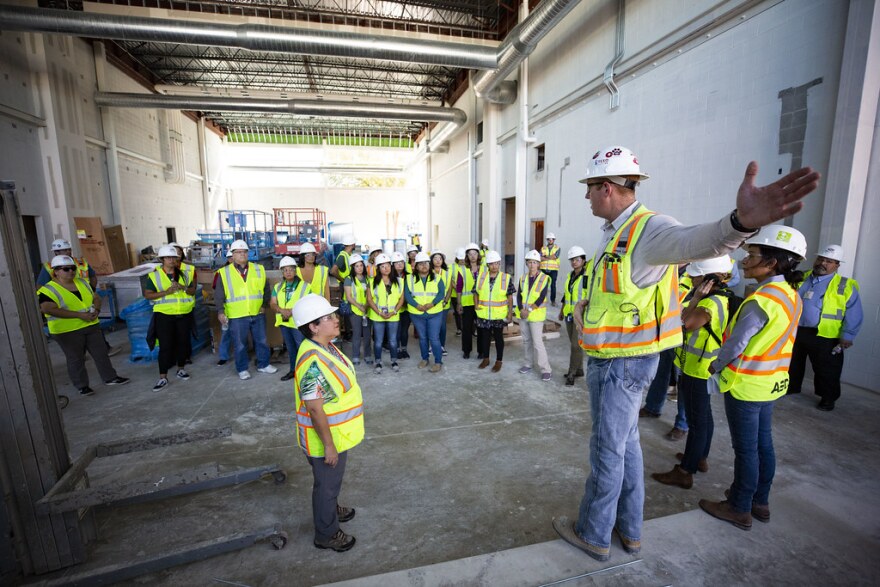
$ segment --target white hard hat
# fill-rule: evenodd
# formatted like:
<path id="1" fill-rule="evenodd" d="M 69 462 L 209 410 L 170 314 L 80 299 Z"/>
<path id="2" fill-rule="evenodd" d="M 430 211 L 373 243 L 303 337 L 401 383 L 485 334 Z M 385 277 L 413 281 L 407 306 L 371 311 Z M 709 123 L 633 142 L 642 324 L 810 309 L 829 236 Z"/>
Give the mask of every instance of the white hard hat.
<path id="1" fill-rule="evenodd" d="M 374 247 L 370 247 L 369 250 L 370 253 L 377 251 L 381 251 L 380 252 L 383 250 L 381 246 L 376 246 Z"/>
<path id="2" fill-rule="evenodd" d="M 687 265 L 686 270 L 687 274 L 692 277 L 701 276 L 716 273 L 721 274 L 730 273 L 733 266 L 733 261 L 727 254 L 722 256 L 693 262 Z"/>
<path id="3" fill-rule="evenodd" d="M 171 242 L 167 244 L 170 246 L 178 248 L 183 248 L 181 245 L 176 242 Z"/>
<path id="4" fill-rule="evenodd" d="M 430 257 L 427 253 L 423 252 L 418 252 L 415 258 L 415 263 L 426 262 L 430 262 L 431 258 Z"/>
<path id="5" fill-rule="evenodd" d="M 304 243 L 300 248 L 300 254 L 313 253 L 317 253 L 316 249 L 313 244 L 309 243 Z"/>
<path id="6" fill-rule="evenodd" d="M 586 257 L 586 252 L 581 246 L 574 246 L 570 247 L 567 253 L 567 257 L 569 260 L 581 256 Z"/>
<path id="7" fill-rule="evenodd" d="M 417 246 L 411 244 L 406 248 L 407 254 L 411 252 L 418 252 L 418 247 L 415 247 Z"/>
<path id="8" fill-rule="evenodd" d="M 52 242 L 51 246 L 51 250 L 54 251 L 69 249 L 73 249 L 69 241 L 62 239 L 57 239 Z"/>
<path id="9" fill-rule="evenodd" d="M 466 252 L 464 248 L 460 247 L 456 249 L 455 254 L 455 258 L 457 259 L 464 260 L 465 258 Z"/>
<path id="10" fill-rule="evenodd" d="M 226 258 L 230 258 L 232 255 L 232 250 L 227 250 L 226 254 Z"/>
<path id="11" fill-rule="evenodd" d="M 161 258 L 166 257 L 172 257 L 179 258 L 180 256 L 178 250 L 171 244 L 160 247 L 158 252 L 157 257 Z"/>
<path id="12" fill-rule="evenodd" d="M 556 238 L 556 237 L 555 233 L 551 232 L 546 235 L 546 239 L 551 239 L 555 240 Z"/>
<path id="13" fill-rule="evenodd" d="M 466 251 L 473 250 L 479 251 L 480 247 L 476 243 L 472 242 L 465 247 Z"/>
<path id="14" fill-rule="evenodd" d="M 761 228 L 759 232 L 744 242 L 744 245 L 762 245 L 789 251 L 799 256 L 803 259 L 806 255 L 807 245 L 804 235 L 798 230 L 788 226 L 776 224 L 772 224 Z"/>
<path id="15" fill-rule="evenodd" d="M 489 240 L 487 239 L 482 239 L 481 244 L 482 245 L 488 247 L 489 247 Z"/>
<path id="16" fill-rule="evenodd" d="M 243 250 L 249 250 L 248 244 L 243 240 L 236 240 L 230 245 L 229 249 L 230 251 Z"/>
<path id="17" fill-rule="evenodd" d="M 390 258 L 392 263 L 401 262 L 405 262 L 406 258 L 404 254 L 398 251 L 393 251 Z"/>
<path id="18" fill-rule="evenodd" d="M 375 257 L 374 261 L 374 265 L 378 267 L 380 265 L 386 263 L 391 263 L 391 259 L 385 254 L 381 253 Z"/>
<path id="19" fill-rule="evenodd" d="M 354 236 L 349 235 L 344 237 L 341 241 L 341 245 L 342 244 L 345 246 L 349 246 L 354 245 L 356 244 L 356 240 Z"/>
<path id="20" fill-rule="evenodd" d="M 289 266 L 292 267 L 296 267 L 297 264 L 294 258 L 289 256 L 284 256 L 281 260 L 279 264 L 279 268 L 284 268 Z"/>
<path id="21" fill-rule="evenodd" d="M 487 264 L 499 262 L 501 261 L 501 256 L 497 251 L 491 250 L 486 253 L 485 260 Z"/>
<path id="22" fill-rule="evenodd" d="M 310 323 L 324 316 L 331 314 L 339 308 L 331 306 L 329 302 L 322 296 L 310 293 L 299 300 L 294 306 L 292 314 L 293 319 L 298 328 Z"/>
<path id="23" fill-rule="evenodd" d="M 55 268 L 65 266 L 76 266 L 74 259 L 69 256 L 65 255 L 58 255 L 53 257 L 50 263 L 51 268 Z"/>
<path id="24" fill-rule="evenodd" d="M 442 256 L 442 257 L 445 262 L 446 257 L 445 253 L 441 250 L 439 249 L 435 249 L 430 253 L 430 257 L 432 258 L 436 255 L 438 255 Z"/>
<path id="25" fill-rule="evenodd" d="M 359 254 L 354 254 L 350 255 L 349 260 L 349 265 L 352 266 L 357 263 L 361 262 L 365 262 L 364 261 L 363 257 Z"/>
<path id="26" fill-rule="evenodd" d="M 525 256 L 525 260 L 527 261 L 532 260 L 540 262 L 541 260 L 541 256 L 538 252 L 537 250 L 530 250 Z"/>
<path id="27" fill-rule="evenodd" d="M 818 252 L 817 255 L 822 257 L 840 262 L 843 262 L 844 258 L 844 251 L 840 245 L 831 244 L 827 246 L 823 249 Z"/>
<path id="28" fill-rule="evenodd" d="M 639 176 L 639 181 L 649 179 L 648 175 L 641 172 L 637 158 L 634 153 L 625 147 L 619 146 L 613 146 L 598 150 L 589 162 L 585 177 L 578 181 L 585 184 L 589 180 L 601 178 L 624 187 L 628 180 L 622 176 Z"/>

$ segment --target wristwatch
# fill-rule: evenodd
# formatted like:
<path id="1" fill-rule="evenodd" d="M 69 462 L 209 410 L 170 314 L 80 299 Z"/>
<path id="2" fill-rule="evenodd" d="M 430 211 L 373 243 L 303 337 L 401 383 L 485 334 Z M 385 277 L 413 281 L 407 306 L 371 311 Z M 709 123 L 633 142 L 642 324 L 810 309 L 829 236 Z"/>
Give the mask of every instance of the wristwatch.
<path id="1" fill-rule="evenodd" d="M 757 232 L 760 228 L 750 228 L 743 226 L 739 220 L 737 208 L 730 213 L 730 221 L 733 229 L 739 232 L 748 233 L 753 233 Z"/>

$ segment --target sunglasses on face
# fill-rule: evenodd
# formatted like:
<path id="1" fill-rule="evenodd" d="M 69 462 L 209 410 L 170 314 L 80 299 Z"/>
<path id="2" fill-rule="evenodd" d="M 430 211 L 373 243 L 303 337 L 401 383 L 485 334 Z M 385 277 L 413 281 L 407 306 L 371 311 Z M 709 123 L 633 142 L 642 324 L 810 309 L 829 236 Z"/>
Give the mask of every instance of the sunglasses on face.
<path id="1" fill-rule="evenodd" d="M 56 271 L 71 272 L 76 270 L 76 268 L 74 267 L 67 266 L 63 267 L 56 267 L 55 270 Z"/>

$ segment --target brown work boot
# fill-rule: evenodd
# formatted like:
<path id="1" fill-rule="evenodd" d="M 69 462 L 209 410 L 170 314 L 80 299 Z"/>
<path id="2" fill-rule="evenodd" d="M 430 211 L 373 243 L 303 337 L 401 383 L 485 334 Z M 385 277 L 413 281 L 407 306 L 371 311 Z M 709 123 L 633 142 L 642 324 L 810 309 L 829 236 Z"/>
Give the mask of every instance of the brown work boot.
<path id="1" fill-rule="evenodd" d="M 649 411 L 646 407 L 642 407 L 639 411 L 639 418 L 649 417 L 652 418 L 659 418 L 661 414 L 656 414 L 652 412 Z"/>
<path id="2" fill-rule="evenodd" d="M 641 544 L 640 540 L 632 540 L 625 537 L 615 525 L 614 530 L 620 540 L 624 550 L 629 554 L 635 555 L 639 553 L 641 548 Z"/>
<path id="3" fill-rule="evenodd" d="M 677 427 L 673 427 L 665 436 L 666 439 L 672 441 L 677 441 L 686 438 L 688 432 Z"/>
<path id="4" fill-rule="evenodd" d="M 502 367 L 502 362 L 501 360 L 497 360 L 493 366 L 491 370 L 494 374 L 500 371 Z"/>
<path id="5" fill-rule="evenodd" d="M 438 364 L 436 363 L 428 370 L 432 373 L 435 373 L 440 372 L 442 368 L 442 364 Z"/>
<path id="6" fill-rule="evenodd" d="M 707 459 L 700 459 L 697 466 L 697 470 L 702 473 L 708 472 L 709 468 Z M 684 453 L 678 452 L 674 457 L 681 462 L 684 458 Z"/>
<path id="7" fill-rule="evenodd" d="M 714 502 L 704 499 L 699 501 L 700 508 L 710 515 L 721 520 L 726 521 L 743 530 L 750 531 L 752 524 L 752 515 L 748 512 L 737 512 L 733 510 L 728 501 Z"/>
<path id="8" fill-rule="evenodd" d="M 679 465 L 675 465 L 672 470 L 666 473 L 652 473 L 651 477 L 662 484 L 680 487 L 684 489 L 690 489 L 693 484 L 693 475 L 682 469 Z"/>
<path id="9" fill-rule="evenodd" d="M 345 507 L 343 506 L 337 505 L 337 511 L 338 521 L 341 523 L 347 522 L 351 520 L 355 517 L 356 511 L 354 508 Z"/>
<path id="10" fill-rule="evenodd" d="M 355 537 L 345 534 L 342 530 L 338 530 L 336 534 L 331 538 L 325 541 L 314 540 L 314 544 L 317 548 L 324 549 L 331 549 L 337 552 L 344 552 L 351 549 L 354 545 L 356 541 Z"/>
<path id="11" fill-rule="evenodd" d="M 489 358 L 483 358 L 478 367 L 480 369 L 482 369 L 487 368 L 490 362 Z"/>
<path id="12" fill-rule="evenodd" d="M 769 523 L 770 519 L 770 514 L 769 505 L 763 505 L 757 504 L 753 502 L 752 504 L 751 511 L 752 517 L 763 523 Z M 727 497 L 728 499 L 730 490 L 726 489 L 724 493 L 726 499 Z"/>

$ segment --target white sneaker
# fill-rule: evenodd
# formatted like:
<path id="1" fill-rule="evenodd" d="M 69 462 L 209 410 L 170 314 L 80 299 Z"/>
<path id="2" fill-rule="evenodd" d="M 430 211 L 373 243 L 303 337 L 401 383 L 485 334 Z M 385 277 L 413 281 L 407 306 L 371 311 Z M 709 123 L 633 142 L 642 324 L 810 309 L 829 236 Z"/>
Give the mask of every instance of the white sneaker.
<path id="1" fill-rule="evenodd" d="M 259 368 L 256 370 L 262 373 L 273 374 L 277 372 L 278 370 L 276 367 L 271 365 L 267 365 L 266 367 Z"/>
<path id="2" fill-rule="evenodd" d="M 240 380 L 246 380 L 251 378 L 251 375 L 249 371 L 245 370 L 238 373 Z"/>

